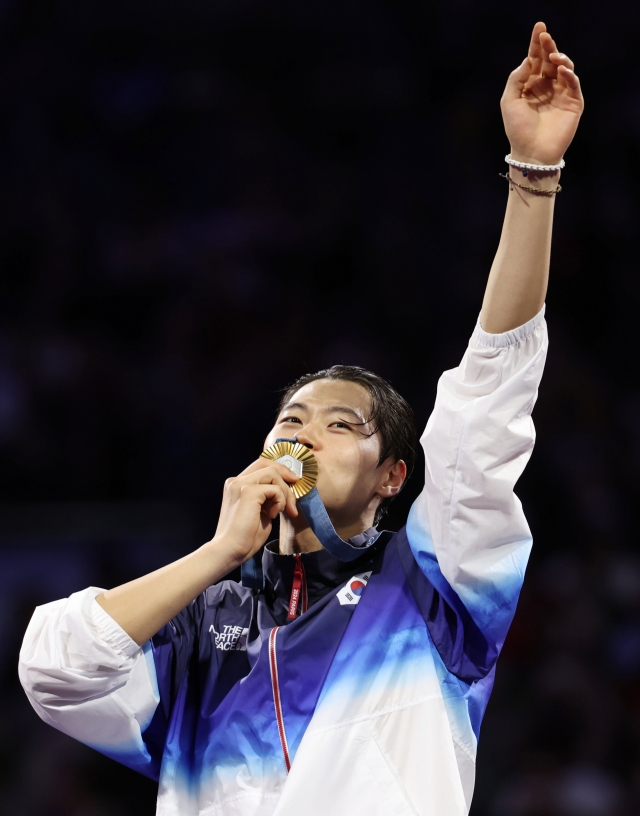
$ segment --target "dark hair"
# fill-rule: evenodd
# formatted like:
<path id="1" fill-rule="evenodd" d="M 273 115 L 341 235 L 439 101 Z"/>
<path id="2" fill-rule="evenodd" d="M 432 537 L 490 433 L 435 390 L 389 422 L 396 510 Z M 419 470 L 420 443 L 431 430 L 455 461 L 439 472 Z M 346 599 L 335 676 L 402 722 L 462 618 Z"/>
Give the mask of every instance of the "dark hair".
<path id="1" fill-rule="evenodd" d="M 407 466 L 407 475 L 403 487 L 413 471 L 416 456 L 417 436 L 413 411 L 405 399 L 383 378 L 363 368 L 357 366 L 335 365 L 330 368 L 303 375 L 286 388 L 278 408 L 278 414 L 297 391 L 311 382 L 322 379 L 349 381 L 364 386 L 371 396 L 371 414 L 367 421 L 375 426 L 372 435 L 379 432 L 381 449 L 378 466 L 390 457 L 395 461 L 404 460 Z M 376 524 L 380 521 L 394 497 L 382 500 L 376 512 L 375 519 Z"/>

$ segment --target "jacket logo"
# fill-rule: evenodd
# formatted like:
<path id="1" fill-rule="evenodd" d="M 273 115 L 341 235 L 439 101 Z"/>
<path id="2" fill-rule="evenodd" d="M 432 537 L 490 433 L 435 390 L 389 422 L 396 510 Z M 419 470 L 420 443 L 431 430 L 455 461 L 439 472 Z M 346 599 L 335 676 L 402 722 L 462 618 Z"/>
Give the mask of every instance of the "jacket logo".
<path id="1" fill-rule="evenodd" d="M 371 575 L 371 571 L 353 576 L 341 590 L 337 594 L 340 605 L 354 605 L 358 603 Z"/>
<path id="2" fill-rule="evenodd" d="M 246 651 L 246 641 L 248 633 L 248 628 L 244 628 L 236 625 L 224 625 L 223 631 L 217 632 L 212 624 L 209 628 L 209 632 L 212 633 L 215 639 L 215 648 L 224 651 Z"/>

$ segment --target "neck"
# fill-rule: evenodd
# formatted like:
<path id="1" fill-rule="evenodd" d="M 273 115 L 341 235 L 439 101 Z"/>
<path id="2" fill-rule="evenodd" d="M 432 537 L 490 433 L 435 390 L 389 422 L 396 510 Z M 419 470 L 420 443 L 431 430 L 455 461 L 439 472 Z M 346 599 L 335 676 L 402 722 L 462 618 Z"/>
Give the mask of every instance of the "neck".
<path id="1" fill-rule="evenodd" d="M 297 518 L 289 519 L 283 512 L 280 515 L 279 552 L 284 555 L 289 555 L 304 552 L 310 552 L 323 549 L 322 545 L 309 526 L 301 511 Z"/>
<path id="2" fill-rule="evenodd" d="M 288 555 L 305 552 L 311 552 L 323 549 L 322 545 L 309 526 L 302 512 L 299 512 L 298 517 L 293 519 L 288 517 L 282 512 L 280 516 L 279 552 L 284 555 Z M 358 521 L 347 525 L 339 525 L 334 523 L 337 534 L 344 540 L 347 540 L 371 527 L 374 519 L 358 519 Z"/>

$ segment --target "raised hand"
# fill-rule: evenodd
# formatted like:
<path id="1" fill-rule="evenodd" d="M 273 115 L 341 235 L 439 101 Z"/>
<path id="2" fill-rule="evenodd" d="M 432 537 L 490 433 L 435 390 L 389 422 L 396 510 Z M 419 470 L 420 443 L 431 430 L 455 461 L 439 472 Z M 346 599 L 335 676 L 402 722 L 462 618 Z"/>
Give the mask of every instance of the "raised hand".
<path id="1" fill-rule="evenodd" d="M 555 165 L 560 161 L 575 135 L 584 104 L 579 80 L 574 71 L 574 65 L 568 56 L 559 52 L 543 21 L 534 26 L 528 55 L 520 66 L 510 74 L 501 102 L 504 125 L 511 147 L 511 155 L 515 160 L 546 165 Z"/>
<path id="2" fill-rule="evenodd" d="M 288 468 L 283 465 L 260 458 L 243 471 L 240 475 L 226 480 L 217 531 L 213 541 L 217 547 L 225 549 L 237 564 L 243 563 L 256 552 L 267 540 L 272 528 L 272 522 L 280 512 L 286 512 L 291 518 L 298 515 L 295 496 L 288 485 L 298 481 L 298 477 Z"/>

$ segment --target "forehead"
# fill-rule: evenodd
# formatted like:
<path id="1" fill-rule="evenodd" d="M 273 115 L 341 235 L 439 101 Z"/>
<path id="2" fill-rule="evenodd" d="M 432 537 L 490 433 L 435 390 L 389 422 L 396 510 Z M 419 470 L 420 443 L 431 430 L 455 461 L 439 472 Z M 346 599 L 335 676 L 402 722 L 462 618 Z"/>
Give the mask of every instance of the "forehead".
<path id="1" fill-rule="evenodd" d="M 371 395 L 365 387 L 357 383 L 343 380 L 319 379 L 307 384 L 292 394 L 287 401 L 287 403 L 297 402 L 306 404 L 310 407 L 318 407 L 340 405 L 350 407 L 362 414 L 364 420 L 369 417 L 371 409 Z"/>

